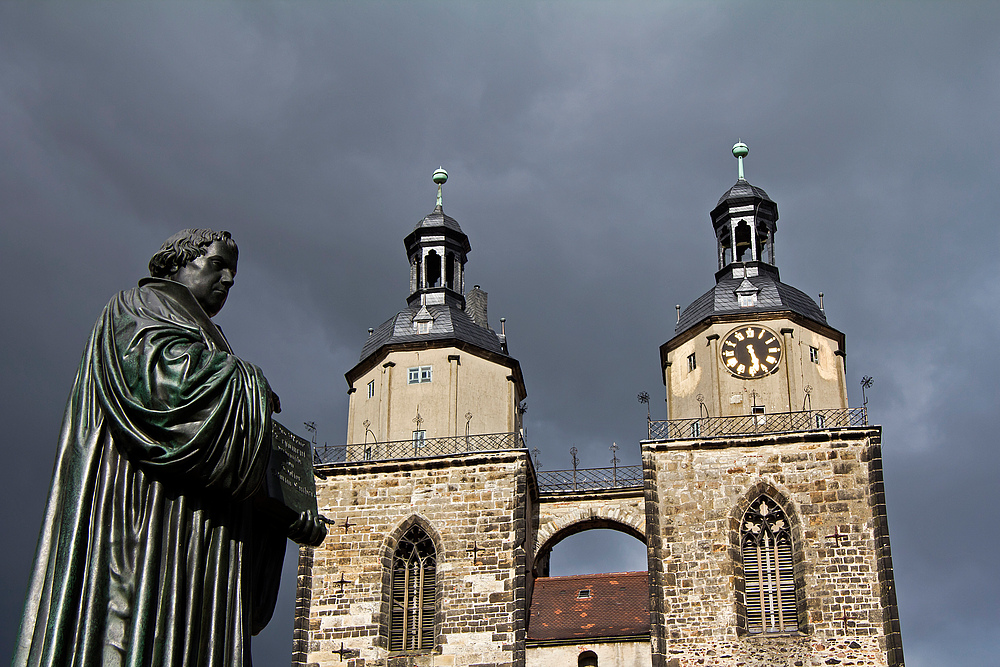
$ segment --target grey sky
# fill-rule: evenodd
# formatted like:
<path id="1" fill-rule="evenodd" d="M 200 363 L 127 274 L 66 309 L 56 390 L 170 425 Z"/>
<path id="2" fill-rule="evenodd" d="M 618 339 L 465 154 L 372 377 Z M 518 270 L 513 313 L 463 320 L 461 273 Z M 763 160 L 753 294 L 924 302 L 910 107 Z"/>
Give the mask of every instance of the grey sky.
<path id="1" fill-rule="evenodd" d="M 5 431 L 3 591 L 0 595 L 0 657 L 10 655 L 47 490 L 61 414 L 87 334 L 107 298 L 145 275 L 147 260 L 169 234 L 191 225 L 231 230 L 241 249 L 239 277 L 220 321 L 239 355 L 263 367 L 286 408 L 280 419 L 299 434 L 303 420 L 317 421 L 320 440 L 339 444 L 346 434 L 346 371 L 356 362 L 368 330 L 404 307 L 409 277 L 402 239 L 435 204 L 431 174 L 440 164 L 450 172 L 443 205 L 471 238 L 467 280 L 488 291 L 491 325 L 506 316 L 510 352 L 520 360 L 528 390 L 527 436 L 546 470 L 567 468 L 575 445 L 585 467 L 607 466 L 613 441 L 626 463 L 636 463 L 646 415 L 635 394 L 649 391 L 654 418 L 665 416 L 657 348 L 673 334 L 674 304 L 686 305 L 713 285 L 714 239 L 708 213 L 737 176 L 730 148 L 740 137 L 751 147 L 745 172 L 779 204 L 776 256 L 783 280 L 814 296 L 822 290 L 830 323 L 847 334 L 850 401 L 859 405 L 861 375 L 875 376 L 869 404 L 873 421 L 883 424 L 886 489 L 904 644 L 909 665 L 1000 665 L 996 433 L 999 236 L 990 204 L 998 190 L 997 118 L 1000 113 L 1000 6 L 986 3 L 269 3 L 212 3 L 0 4 L 0 280 L 7 286 L 0 352 L 0 403 Z M 254 647 L 258 664 L 284 664 L 291 644 L 291 579 L 287 579 L 279 615 Z"/>

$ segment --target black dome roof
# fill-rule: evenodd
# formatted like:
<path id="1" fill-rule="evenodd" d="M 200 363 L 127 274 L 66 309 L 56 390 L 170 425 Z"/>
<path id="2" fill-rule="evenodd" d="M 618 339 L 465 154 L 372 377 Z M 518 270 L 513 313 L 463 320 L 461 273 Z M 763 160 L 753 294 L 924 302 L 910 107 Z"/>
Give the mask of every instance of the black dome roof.
<path id="1" fill-rule="evenodd" d="M 739 179 L 737 183 L 724 193 L 717 203 L 717 207 L 727 200 L 752 198 L 756 197 L 774 203 L 763 189 L 753 185 L 744 179 Z"/>

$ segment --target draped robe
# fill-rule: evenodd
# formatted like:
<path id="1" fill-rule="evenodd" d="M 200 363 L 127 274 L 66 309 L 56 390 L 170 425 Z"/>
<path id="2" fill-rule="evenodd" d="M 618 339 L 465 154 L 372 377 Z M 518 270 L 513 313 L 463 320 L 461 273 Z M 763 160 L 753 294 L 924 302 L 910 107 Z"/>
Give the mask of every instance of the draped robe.
<path id="1" fill-rule="evenodd" d="M 65 413 L 51 487 L 13 664 L 17 667 L 95 666 L 250 667 L 250 635 L 263 628 L 273 611 L 285 542 L 284 531 L 253 509 L 270 452 L 271 417 L 268 386 L 260 369 L 235 357 L 224 337 L 184 284 L 150 277 L 112 299 L 91 333 Z"/>

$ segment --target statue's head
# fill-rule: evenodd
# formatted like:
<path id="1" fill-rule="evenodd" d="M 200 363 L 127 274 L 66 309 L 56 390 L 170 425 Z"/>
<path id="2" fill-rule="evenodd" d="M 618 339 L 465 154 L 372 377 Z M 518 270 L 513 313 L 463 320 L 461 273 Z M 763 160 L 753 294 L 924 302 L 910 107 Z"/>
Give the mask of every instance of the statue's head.
<path id="1" fill-rule="evenodd" d="M 149 262 L 150 275 L 154 277 L 170 279 L 185 284 L 209 316 L 214 316 L 222 309 L 237 272 L 238 248 L 228 231 L 217 232 L 207 229 L 186 229 L 168 238 Z"/>

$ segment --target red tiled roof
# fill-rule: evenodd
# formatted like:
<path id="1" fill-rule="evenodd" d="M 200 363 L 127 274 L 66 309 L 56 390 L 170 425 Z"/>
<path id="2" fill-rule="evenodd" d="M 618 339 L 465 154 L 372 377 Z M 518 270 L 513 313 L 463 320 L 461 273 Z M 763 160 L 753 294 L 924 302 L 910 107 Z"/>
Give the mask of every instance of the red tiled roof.
<path id="1" fill-rule="evenodd" d="M 535 579 L 527 634 L 529 640 L 544 640 L 624 636 L 648 633 L 650 628 L 648 603 L 649 597 L 646 571 L 623 573 L 597 574 L 542 578 Z"/>

